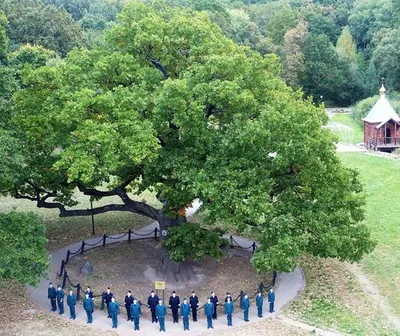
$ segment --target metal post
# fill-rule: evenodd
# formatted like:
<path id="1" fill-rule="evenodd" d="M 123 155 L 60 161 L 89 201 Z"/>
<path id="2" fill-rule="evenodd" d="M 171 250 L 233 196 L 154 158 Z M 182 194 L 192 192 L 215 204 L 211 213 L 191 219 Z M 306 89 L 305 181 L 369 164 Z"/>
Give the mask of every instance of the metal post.
<path id="1" fill-rule="evenodd" d="M 65 265 L 65 261 L 63 259 L 62 261 L 60 271 L 59 276 L 62 277 L 64 272 Z"/>
<path id="2" fill-rule="evenodd" d="M 277 276 L 277 272 L 275 271 L 273 272 L 272 287 L 276 286 L 275 285 Z"/>
<path id="3" fill-rule="evenodd" d="M 107 235 L 105 233 L 103 236 L 103 248 L 105 246 L 106 242 Z"/>
<path id="4" fill-rule="evenodd" d="M 94 220 L 93 207 L 93 201 L 91 197 L 90 201 L 91 207 L 91 213 L 92 229 L 92 233 L 94 236 L 95 232 L 95 224 Z"/>
<path id="5" fill-rule="evenodd" d="M 132 234 L 131 228 L 128 233 L 128 241 L 131 242 L 131 232 Z"/>
<path id="6" fill-rule="evenodd" d="M 62 288 L 64 289 L 66 284 L 67 276 L 68 278 L 67 271 L 66 272 L 65 270 L 63 279 L 62 284 Z"/>
<path id="7" fill-rule="evenodd" d="M 158 229 L 157 226 L 154 231 L 154 239 L 156 240 L 157 239 L 157 235 Z"/>
<path id="8" fill-rule="evenodd" d="M 67 264 L 70 258 L 70 249 L 69 251 L 68 249 L 67 254 L 65 261 L 65 264 Z"/>
<path id="9" fill-rule="evenodd" d="M 84 253 L 85 241 L 82 241 L 81 249 L 80 254 L 83 254 Z"/>
<path id="10" fill-rule="evenodd" d="M 254 254 L 256 249 L 256 242 L 253 242 L 252 247 L 252 254 Z"/>
<path id="11" fill-rule="evenodd" d="M 230 248 L 233 248 L 234 247 L 233 242 L 233 238 L 231 234 L 229 238 L 230 240 Z"/>

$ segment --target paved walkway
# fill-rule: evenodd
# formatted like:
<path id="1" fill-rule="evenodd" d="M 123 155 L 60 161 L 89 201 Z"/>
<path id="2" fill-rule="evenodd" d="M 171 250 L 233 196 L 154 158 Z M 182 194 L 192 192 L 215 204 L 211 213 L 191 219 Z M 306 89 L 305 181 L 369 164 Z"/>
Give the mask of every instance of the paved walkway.
<path id="1" fill-rule="evenodd" d="M 271 314 L 267 313 L 268 302 L 264 303 L 264 319 L 273 317 L 280 312 L 282 308 L 290 302 L 304 289 L 305 281 L 303 273 L 298 266 L 292 273 L 283 273 L 278 275 L 276 286 L 276 294 L 275 313 Z M 33 302 L 45 311 L 50 311 L 50 303 L 47 297 L 47 290 L 49 281 L 57 284 L 56 274 L 59 270 L 61 262 L 65 257 L 68 250 L 73 251 L 77 251 L 81 245 L 81 241 L 64 247 L 57 250 L 51 254 L 51 265 L 48 273 L 50 278 L 41 280 L 37 288 L 27 287 L 27 291 Z M 152 324 L 151 321 L 143 318 L 140 322 L 141 331 L 133 331 L 133 323 L 126 321 L 125 310 L 120 298 L 121 310 L 121 314 L 119 317 L 119 326 L 116 332 L 122 336 L 128 335 L 149 336 L 159 333 L 158 324 Z M 184 335 L 198 335 L 207 330 L 206 325 L 207 325 L 202 311 L 199 312 L 199 318 L 197 323 L 190 322 L 190 331 L 183 331 L 182 321 L 178 324 L 174 324 L 169 319 L 172 315 L 168 310 L 169 316 L 166 323 L 166 332 L 162 335 L 173 335 L 177 336 Z M 93 317 L 93 323 L 90 327 L 113 331 L 110 318 L 108 320 L 105 311 L 95 310 Z M 65 315 L 56 315 L 71 323 L 86 325 L 86 314 L 83 309 L 81 303 L 76 306 L 76 320 L 69 320 L 69 309 L 65 304 Z M 131 239 L 140 239 L 143 234 L 151 232 L 158 226 L 157 221 L 145 227 L 135 231 L 140 235 L 132 234 Z M 236 312 L 233 318 L 233 322 L 234 326 L 239 326 L 247 324 L 243 320 L 243 316 L 237 304 L 235 306 Z M 227 329 L 226 317 L 220 314 L 218 320 L 214 322 L 214 329 Z M 253 301 L 250 310 L 250 323 L 261 320 L 257 316 L 257 310 Z M 233 237 L 242 246 L 250 246 L 252 242 L 246 239 L 239 237 Z M 199 208 L 200 204 L 196 203 L 186 211 L 189 217 Z M 113 243 L 121 241 L 125 241 L 129 238 L 126 236 L 122 238 L 113 240 L 108 239 L 107 243 Z M 84 240 L 90 244 L 96 243 L 101 237 Z M 117 237 L 121 235 L 116 235 L 112 237 Z"/>

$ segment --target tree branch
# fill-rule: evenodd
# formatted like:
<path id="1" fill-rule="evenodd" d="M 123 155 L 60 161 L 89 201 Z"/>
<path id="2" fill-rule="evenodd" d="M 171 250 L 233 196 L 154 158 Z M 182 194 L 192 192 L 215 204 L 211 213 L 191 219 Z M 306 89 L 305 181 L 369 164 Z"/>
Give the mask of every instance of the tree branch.
<path id="1" fill-rule="evenodd" d="M 169 79 L 169 75 L 164 65 L 163 65 L 151 55 L 151 45 L 146 53 L 146 59 L 156 68 L 161 71 L 165 79 Z"/>

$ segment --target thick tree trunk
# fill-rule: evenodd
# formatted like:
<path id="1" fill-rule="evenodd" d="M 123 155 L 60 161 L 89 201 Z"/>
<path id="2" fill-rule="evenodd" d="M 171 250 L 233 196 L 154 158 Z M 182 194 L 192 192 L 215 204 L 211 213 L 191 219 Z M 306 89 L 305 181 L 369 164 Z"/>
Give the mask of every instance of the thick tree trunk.
<path id="1" fill-rule="evenodd" d="M 176 263 L 171 260 L 168 256 L 164 247 L 160 247 L 160 263 L 157 269 L 157 275 L 161 277 L 168 283 L 172 285 L 177 283 L 182 284 L 192 282 L 196 282 L 198 278 L 194 272 L 193 272 L 192 268 L 188 262 Z M 161 236 L 161 240 L 164 240 L 167 236 L 170 228 L 178 226 L 184 222 L 186 222 L 186 217 L 181 217 L 171 218 L 167 216 L 163 213 L 161 213 L 158 219 L 160 230 Z"/>

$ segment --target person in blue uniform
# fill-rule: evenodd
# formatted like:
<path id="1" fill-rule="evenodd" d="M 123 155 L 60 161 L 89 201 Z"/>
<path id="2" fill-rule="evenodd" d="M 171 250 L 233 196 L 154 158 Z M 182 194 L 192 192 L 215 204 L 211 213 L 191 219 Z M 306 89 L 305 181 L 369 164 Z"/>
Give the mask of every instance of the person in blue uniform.
<path id="1" fill-rule="evenodd" d="M 178 323 L 179 321 L 179 317 L 178 313 L 180 305 L 180 300 L 179 296 L 177 296 L 175 291 L 173 291 L 172 294 L 169 299 L 169 307 L 172 311 L 173 319 L 173 323 Z"/>
<path id="2" fill-rule="evenodd" d="M 244 320 L 245 322 L 249 322 L 249 315 L 250 301 L 247 294 L 245 294 L 242 301 L 241 306 L 242 309 L 244 314 Z"/>
<path id="3" fill-rule="evenodd" d="M 204 306 L 204 312 L 206 316 L 207 320 L 207 329 L 212 328 L 213 330 L 213 326 L 212 322 L 214 313 L 214 305 L 211 301 L 211 300 L 210 296 L 207 300 L 207 302 Z"/>
<path id="4" fill-rule="evenodd" d="M 271 288 L 268 294 L 269 310 L 270 313 L 273 313 L 274 311 L 275 294 L 274 290 L 272 289 L 274 288 Z"/>
<path id="5" fill-rule="evenodd" d="M 259 291 L 257 294 L 256 298 L 256 302 L 258 317 L 261 318 L 263 317 L 263 301 L 264 299 L 261 292 Z"/>
<path id="6" fill-rule="evenodd" d="M 167 310 L 161 299 L 159 299 L 159 302 L 155 309 L 156 315 L 158 319 L 160 328 L 160 332 L 163 331 L 165 332 L 165 319 L 167 314 Z"/>
<path id="7" fill-rule="evenodd" d="M 110 287 L 108 287 L 106 293 L 104 295 L 104 302 L 106 303 L 108 316 L 106 317 L 111 318 L 111 315 L 109 310 L 109 306 L 112 300 L 113 294 L 110 289 Z"/>
<path id="8" fill-rule="evenodd" d="M 125 297 L 124 303 L 125 301 L 125 306 L 127 314 L 127 321 L 133 321 L 133 319 L 130 314 L 130 307 L 133 302 L 133 298 L 130 289 Z"/>
<path id="9" fill-rule="evenodd" d="M 93 301 L 93 307 L 92 314 L 94 311 L 94 295 L 93 291 L 92 291 L 90 286 L 87 286 L 87 288 L 85 292 L 85 295 L 88 294 L 90 299 Z"/>
<path id="10" fill-rule="evenodd" d="M 183 323 L 184 331 L 188 330 L 189 332 L 189 322 L 190 310 L 190 306 L 186 298 L 185 299 L 184 297 L 183 302 L 180 307 L 180 311 L 183 321 Z"/>
<path id="11" fill-rule="evenodd" d="M 231 302 L 231 297 L 227 297 L 227 300 L 224 305 L 225 313 L 227 316 L 227 320 L 228 326 L 232 326 L 232 316 L 234 312 L 234 306 L 232 300 Z"/>
<path id="12" fill-rule="evenodd" d="M 94 304 L 92 298 L 90 298 L 89 293 L 86 293 L 83 302 L 83 307 L 86 313 L 87 317 L 87 323 L 90 324 L 93 322 L 93 318 L 92 315 L 94 308 Z"/>
<path id="13" fill-rule="evenodd" d="M 142 314 L 141 305 L 137 300 L 136 298 L 133 298 L 133 301 L 131 305 L 130 306 L 130 315 L 134 324 L 134 330 L 140 330 L 139 326 L 140 320 L 140 318 Z"/>
<path id="14" fill-rule="evenodd" d="M 56 295 L 57 303 L 60 315 L 64 314 L 64 297 L 65 295 L 63 290 L 60 285 L 58 285 Z"/>
<path id="15" fill-rule="evenodd" d="M 110 303 L 109 304 L 109 312 L 111 316 L 112 320 L 112 328 L 117 328 L 118 326 L 118 316 L 120 313 L 120 306 L 118 302 L 116 301 L 114 296 L 113 296 Z"/>
<path id="16" fill-rule="evenodd" d="M 53 286 L 53 285 L 50 281 L 48 289 L 48 299 L 50 299 L 51 307 L 51 311 L 55 312 L 56 310 L 57 312 L 56 299 L 57 295 L 56 290 Z"/>
<path id="17" fill-rule="evenodd" d="M 75 294 L 74 294 L 72 289 L 71 288 L 67 297 L 67 304 L 69 308 L 70 312 L 70 319 L 74 319 L 75 321 L 76 315 L 75 311 L 76 301 L 77 303 L 76 298 Z"/>
<path id="18" fill-rule="evenodd" d="M 212 290 L 211 294 L 210 299 L 214 306 L 214 312 L 212 318 L 216 320 L 217 318 L 217 307 L 219 303 L 218 298 Z"/>
<path id="19" fill-rule="evenodd" d="M 156 323 L 158 322 L 156 312 L 156 307 L 159 301 L 159 299 L 157 295 L 156 295 L 154 291 L 151 291 L 151 293 L 149 297 L 148 298 L 147 305 L 149 306 L 151 313 L 152 319 L 152 323 Z"/>

